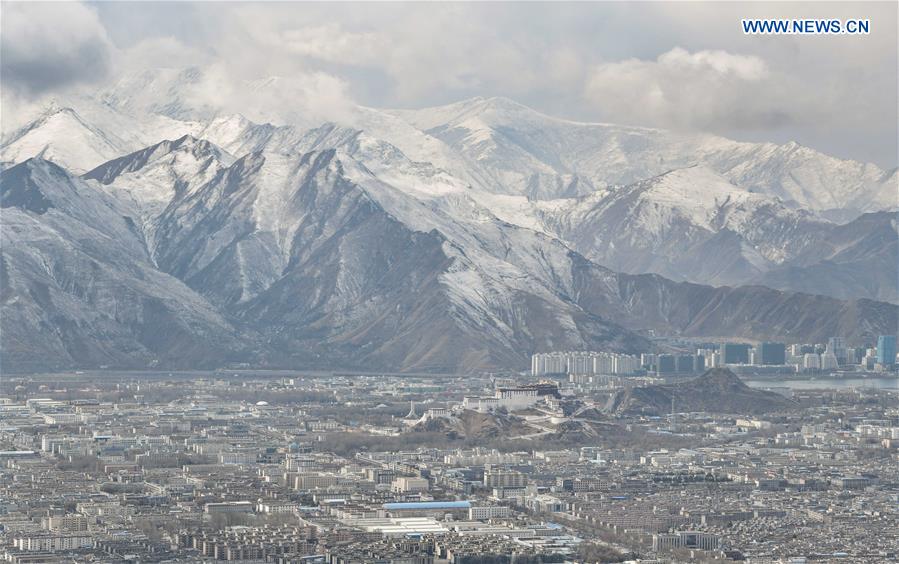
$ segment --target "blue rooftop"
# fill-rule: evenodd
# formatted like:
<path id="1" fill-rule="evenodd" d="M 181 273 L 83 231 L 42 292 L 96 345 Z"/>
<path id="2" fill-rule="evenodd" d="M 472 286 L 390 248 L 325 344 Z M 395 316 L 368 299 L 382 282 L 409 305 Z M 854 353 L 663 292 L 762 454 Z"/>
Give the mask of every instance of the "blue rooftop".
<path id="1" fill-rule="evenodd" d="M 421 509 L 425 510 L 430 509 L 468 509 L 471 505 L 469 501 L 435 501 L 433 502 L 409 502 L 387 503 L 383 504 L 383 508 L 387 510 L 398 510 L 409 509 L 407 510 Z"/>

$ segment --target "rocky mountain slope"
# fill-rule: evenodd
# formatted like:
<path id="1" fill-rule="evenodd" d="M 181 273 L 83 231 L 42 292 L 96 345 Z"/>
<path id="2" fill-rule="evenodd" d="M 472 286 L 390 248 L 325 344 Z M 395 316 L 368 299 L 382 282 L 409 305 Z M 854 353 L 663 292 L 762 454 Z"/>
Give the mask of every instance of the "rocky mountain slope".
<path id="1" fill-rule="evenodd" d="M 899 289 L 897 285 L 896 265 L 899 258 L 899 225 L 896 214 L 892 212 L 878 212 L 864 215 L 845 225 L 836 225 L 820 232 L 818 237 L 812 240 L 799 251 L 793 259 L 767 271 L 753 281 L 773 288 L 834 296 L 843 299 L 861 296 L 894 303 L 899 302 Z"/>
<path id="2" fill-rule="evenodd" d="M 863 343 L 896 327 L 896 306 L 858 297 L 890 298 L 889 280 L 867 275 L 858 262 L 884 260 L 895 246 L 892 213 L 872 214 L 841 226 L 735 183 L 711 164 L 683 168 L 622 186 L 609 184 L 614 169 L 619 179 L 655 172 L 645 146 L 686 154 L 694 141 L 673 134 L 553 120 L 505 100 L 469 101 L 454 107 L 411 113 L 355 108 L 354 118 L 364 129 L 336 125 L 258 124 L 242 117 L 193 108 L 175 86 L 189 86 L 196 75 L 170 72 L 161 82 L 138 80 L 153 96 L 138 96 L 130 82 L 99 99 L 80 100 L 78 109 L 54 107 L 3 144 L 3 203 L 4 349 L 6 366 L 42 362 L 50 366 L 130 366 L 241 362 L 273 366 L 314 366 L 447 371 L 523 366 L 532 351 L 560 349 L 646 350 L 645 333 L 817 341 L 836 335 Z M 854 269 L 855 277 L 828 285 L 801 286 L 802 269 Z M 749 281 L 836 295 L 846 299 L 738 285 Z M 483 137 L 456 138 L 451 131 L 464 125 Z M 535 167 L 546 173 L 531 186 L 523 175 Z M 599 143 L 618 143 L 618 154 L 596 148 Z M 560 189 L 560 170 L 575 180 Z M 79 179 L 58 163 L 85 172 Z M 681 279 L 732 285 L 718 288 Z M 23 160 L 31 151 L 46 157 Z"/>
<path id="3" fill-rule="evenodd" d="M 828 235 L 837 225 L 828 218 L 847 223 L 863 212 L 896 209 L 896 173 L 859 163 L 840 160 L 794 145 L 737 143 L 722 138 L 602 124 L 576 123 L 546 116 L 506 99 L 472 99 L 448 106 L 414 111 L 382 111 L 354 106 L 345 120 L 353 126 L 329 124 L 310 126 L 304 121 L 278 125 L 254 122 L 238 114 L 217 114 L 212 108 L 196 106 L 187 94 L 202 76 L 198 70 L 144 74 L 124 80 L 95 99 L 73 99 L 75 109 L 54 106 L 3 144 L 3 160 L 11 164 L 39 153 L 75 172 L 93 169 L 99 160 L 186 136 L 211 142 L 232 159 L 253 152 L 295 154 L 338 147 L 371 170 L 381 179 L 418 197 L 457 194 L 482 206 L 503 221 L 552 236 L 607 267 L 631 273 L 655 272 L 674 279 L 714 285 L 769 284 L 781 289 L 809 290 L 841 298 L 864 298 L 899 302 L 892 281 L 880 271 L 822 264 L 811 275 L 829 274 L 831 282 L 804 288 L 805 246 Z M 156 192 L 158 181 L 136 177 L 128 191 Z M 263 94 L 269 83 L 247 85 Z M 889 242 L 882 242 L 881 254 L 889 254 Z"/>
<path id="4" fill-rule="evenodd" d="M 745 191 L 703 166 L 675 170 L 631 185 L 609 189 L 569 201 L 538 204 L 535 217 L 542 227 L 593 260 L 623 272 L 636 273 L 655 272 L 673 279 L 723 285 L 759 284 L 779 289 L 834 296 L 841 299 L 864 298 L 899 303 L 895 276 L 882 265 L 895 264 L 899 251 L 899 235 L 894 212 L 868 213 L 846 224 L 837 224 L 803 210 L 791 210 L 780 201 Z"/>
<path id="5" fill-rule="evenodd" d="M 78 338 L 58 337 L 66 355 L 48 350 L 39 358 L 59 365 L 164 363 L 185 366 L 215 357 L 271 366 L 342 366 L 447 371 L 524 365 L 529 351 L 584 348 L 635 350 L 650 347 L 635 331 L 650 329 L 668 334 L 759 337 L 818 340 L 837 333 L 851 339 L 869 339 L 896 322 L 896 307 L 876 302 L 843 302 L 826 297 L 784 293 L 760 287 L 721 288 L 674 282 L 659 276 L 619 274 L 597 265 L 551 237 L 505 223 L 471 201 L 453 196 L 454 216 L 381 181 L 351 157 L 336 150 L 315 151 L 296 157 L 265 153 L 251 153 L 218 170 L 206 184 L 180 187 L 176 174 L 166 202 L 149 201 L 159 214 L 146 216 L 147 207 L 124 189 L 118 199 L 107 192 L 129 176 L 166 163 L 178 167 L 158 146 L 100 168 L 91 176 L 114 181 L 79 180 L 46 161 L 29 161 L 1 173 L 4 212 L 18 221 L 5 222 L 4 262 L 10 287 L 23 289 L 6 297 L 3 310 L 30 305 L 35 309 L 20 329 L 20 343 L 42 339 L 41 328 L 70 323 L 79 328 Z M 105 302 L 84 290 L 98 275 L 78 270 L 61 278 L 53 303 L 20 299 L 84 247 L 90 249 L 91 266 L 102 261 L 108 281 L 128 287 L 135 272 L 155 288 L 137 287 L 131 304 L 124 295 Z M 173 300 L 160 317 L 137 314 L 122 331 L 137 344 L 79 356 L 77 350 L 102 351 L 108 339 L 83 322 L 85 308 L 113 318 L 140 307 L 150 289 Z M 173 334 L 170 323 L 197 327 L 190 330 L 219 339 L 165 349 L 140 338 Z M 48 233 L 63 229 L 57 240 L 80 242 L 76 249 L 43 246 Z M 186 140 L 167 145 L 169 155 L 203 144 Z M 18 267 L 26 258 L 38 257 L 43 269 Z M 86 208 L 82 201 L 103 203 L 99 209 Z M 16 224 L 27 224 L 32 228 L 26 237 Z M 55 304 L 66 301 L 72 307 L 61 310 Z M 98 219 L 103 231 L 91 232 Z"/>
<path id="6" fill-rule="evenodd" d="M 806 212 L 789 209 L 777 200 L 743 190 L 705 167 L 690 167 L 673 171 L 636 183 L 581 198 L 567 206 L 547 209 L 540 214 L 547 227 L 578 250 L 598 262 L 622 271 L 634 273 L 655 272 L 675 279 L 701 281 L 714 284 L 740 284 L 790 260 L 801 250 L 818 239 L 832 225 Z"/>
<path id="7" fill-rule="evenodd" d="M 176 278 L 157 270 L 147 254 L 143 241 L 128 212 L 117 199 L 74 177 L 53 163 L 38 159 L 31 159 L 0 173 L 0 204 L 2 208 L 2 260 L 0 264 L 0 302 L 3 324 L 0 340 L 3 369 L 18 369 L 86 366 L 148 367 L 158 363 L 203 366 L 215 366 L 241 356 L 243 346 L 233 326 L 210 304 Z"/>

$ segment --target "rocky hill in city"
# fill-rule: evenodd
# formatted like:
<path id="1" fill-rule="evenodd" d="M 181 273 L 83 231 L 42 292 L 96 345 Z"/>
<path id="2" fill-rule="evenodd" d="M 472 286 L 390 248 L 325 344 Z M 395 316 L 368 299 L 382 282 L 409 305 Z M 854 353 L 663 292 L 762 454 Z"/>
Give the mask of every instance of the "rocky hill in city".
<path id="1" fill-rule="evenodd" d="M 776 393 L 752 388 L 743 383 L 732 371 L 720 367 L 708 371 L 697 378 L 685 382 L 639 387 L 619 392 L 609 400 L 606 411 L 618 415 L 641 415 L 658 416 L 670 414 L 673 407 L 675 413 L 690 412 L 706 412 L 710 413 L 759 415 L 795 409 L 797 405 L 792 401 Z"/>
<path id="2" fill-rule="evenodd" d="M 470 410 L 464 410 L 450 417 L 431 418 L 412 427 L 412 432 L 438 432 L 445 433 L 450 439 L 481 440 L 490 440 L 514 437 L 535 432 L 532 428 L 525 424 L 524 420 L 518 417 L 504 413 L 483 413 Z"/>

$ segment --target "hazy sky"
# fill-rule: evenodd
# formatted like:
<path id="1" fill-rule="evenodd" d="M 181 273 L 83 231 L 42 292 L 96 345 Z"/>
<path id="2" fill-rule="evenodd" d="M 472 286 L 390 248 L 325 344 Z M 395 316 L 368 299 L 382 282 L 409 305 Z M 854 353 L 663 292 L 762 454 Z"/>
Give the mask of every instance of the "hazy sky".
<path id="1" fill-rule="evenodd" d="M 96 89 L 124 73 L 148 68 L 199 65 L 221 79 L 235 83 L 271 76 L 288 77 L 291 91 L 273 99 L 272 104 L 300 104 L 324 116 L 344 104 L 413 108 L 447 103 L 474 96 L 506 96 L 545 112 L 567 118 L 714 132 L 742 140 L 796 141 L 839 156 L 871 161 L 892 168 L 897 162 L 897 3 L 681 3 L 361 4 L 120 2 L 23 4 L 3 2 L 1 14 L 0 78 L 5 111 L 71 91 Z M 813 36 L 745 36 L 739 22 L 746 17 L 781 18 L 871 18 L 871 35 Z M 231 91 L 218 84 L 209 97 Z"/>

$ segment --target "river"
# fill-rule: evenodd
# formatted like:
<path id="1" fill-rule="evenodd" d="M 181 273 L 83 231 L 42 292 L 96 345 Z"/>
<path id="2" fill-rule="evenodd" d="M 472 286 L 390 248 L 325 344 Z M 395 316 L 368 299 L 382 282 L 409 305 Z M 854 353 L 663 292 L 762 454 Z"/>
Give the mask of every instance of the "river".
<path id="1" fill-rule="evenodd" d="M 899 377 L 874 377 L 872 378 L 847 378 L 843 379 L 837 378 L 801 379 L 747 379 L 743 382 L 751 387 L 762 388 L 768 388 L 785 387 L 796 390 L 819 389 L 849 389 L 853 388 L 862 389 L 874 389 L 899 390 Z"/>

